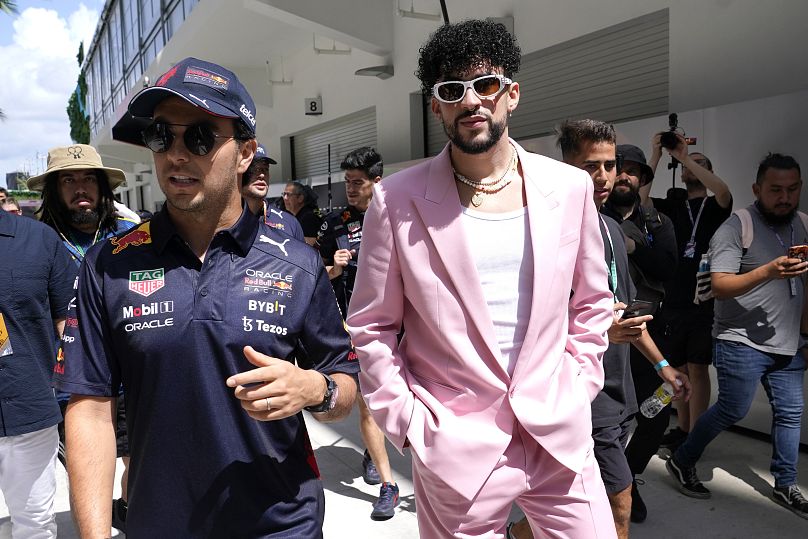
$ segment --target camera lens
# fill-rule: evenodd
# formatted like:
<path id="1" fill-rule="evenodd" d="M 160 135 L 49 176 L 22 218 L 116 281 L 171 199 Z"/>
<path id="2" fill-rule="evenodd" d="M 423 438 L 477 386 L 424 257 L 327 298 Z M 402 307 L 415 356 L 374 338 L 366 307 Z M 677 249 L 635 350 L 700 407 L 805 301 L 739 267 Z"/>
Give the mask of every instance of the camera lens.
<path id="1" fill-rule="evenodd" d="M 671 131 L 661 133 L 660 142 L 661 146 L 665 148 L 670 150 L 674 149 L 678 145 L 679 141 L 675 133 Z"/>

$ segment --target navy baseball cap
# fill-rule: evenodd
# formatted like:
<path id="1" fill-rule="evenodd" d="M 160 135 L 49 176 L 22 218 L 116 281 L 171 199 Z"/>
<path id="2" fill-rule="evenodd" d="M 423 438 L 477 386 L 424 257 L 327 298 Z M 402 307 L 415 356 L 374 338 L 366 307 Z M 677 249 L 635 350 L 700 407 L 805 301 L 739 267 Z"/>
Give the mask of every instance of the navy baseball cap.
<path id="1" fill-rule="evenodd" d="M 644 152 L 639 147 L 628 144 L 617 145 L 616 153 L 622 156 L 623 162 L 630 161 L 638 163 L 640 165 L 644 175 L 643 179 L 641 181 L 641 185 L 645 185 L 653 180 L 654 176 L 654 170 L 647 164 Z"/>
<path id="2" fill-rule="evenodd" d="M 260 159 L 265 159 L 271 164 L 278 164 L 275 160 L 271 158 L 265 148 L 262 144 L 258 144 L 253 160 Z"/>
<path id="3" fill-rule="evenodd" d="M 179 62 L 159 78 L 155 84 L 140 91 L 129 103 L 128 110 L 133 117 L 153 117 L 155 107 L 164 99 L 171 96 L 177 96 L 213 115 L 228 118 L 239 118 L 253 135 L 255 135 L 256 109 L 252 98 L 233 72 L 213 63 L 190 57 Z"/>

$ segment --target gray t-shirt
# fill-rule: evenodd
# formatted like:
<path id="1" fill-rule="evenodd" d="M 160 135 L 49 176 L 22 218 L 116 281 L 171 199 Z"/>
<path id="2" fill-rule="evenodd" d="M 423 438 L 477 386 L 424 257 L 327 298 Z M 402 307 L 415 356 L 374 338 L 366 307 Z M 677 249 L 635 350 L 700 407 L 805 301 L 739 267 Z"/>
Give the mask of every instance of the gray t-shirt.
<path id="1" fill-rule="evenodd" d="M 716 338 L 745 344 L 762 352 L 793 356 L 800 347 L 800 323 L 804 297 L 805 277 L 783 280 L 769 280 L 758 285 L 743 295 L 733 298 L 715 300 L 715 316 L 712 336 Z M 768 263 L 776 258 L 787 254 L 787 248 L 793 245 L 808 244 L 808 235 L 799 217 L 795 215 L 791 224 L 772 227 L 767 224 L 755 206 L 748 206 L 754 227 L 753 241 L 745 253 L 742 247 L 740 218 L 734 214 L 718 228 L 709 245 L 712 251 L 711 272 L 743 274 Z"/>

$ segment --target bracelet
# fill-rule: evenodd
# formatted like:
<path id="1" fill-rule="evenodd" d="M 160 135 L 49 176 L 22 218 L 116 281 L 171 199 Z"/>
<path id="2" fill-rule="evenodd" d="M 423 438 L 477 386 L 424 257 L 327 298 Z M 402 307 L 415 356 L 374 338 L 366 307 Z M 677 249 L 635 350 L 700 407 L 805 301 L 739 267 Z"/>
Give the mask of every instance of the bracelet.
<path id="1" fill-rule="evenodd" d="M 662 371 L 660 370 L 665 367 L 670 366 L 669 362 L 665 359 L 664 359 L 659 362 L 655 364 L 654 363 L 654 368 L 656 372 Z"/>

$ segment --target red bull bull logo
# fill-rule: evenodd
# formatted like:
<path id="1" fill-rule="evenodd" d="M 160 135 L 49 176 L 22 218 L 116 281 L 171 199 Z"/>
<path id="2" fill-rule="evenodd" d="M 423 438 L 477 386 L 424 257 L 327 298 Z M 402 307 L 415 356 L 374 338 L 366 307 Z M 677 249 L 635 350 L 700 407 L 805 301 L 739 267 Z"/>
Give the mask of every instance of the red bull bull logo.
<path id="1" fill-rule="evenodd" d="M 151 243 L 150 226 L 150 222 L 147 221 L 126 234 L 118 238 L 112 238 L 109 240 L 111 244 L 115 246 L 112 252 L 113 255 L 119 253 L 131 245 L 138 246 Z"/>
<path id="2" fill-rule="evenodd" d="M 62 347 L 60 346 L 57 353 L 57 359 L 56 363 L 54 367 L 54 373 L 62 375 L 64 372 L 64 356 Z"/>

